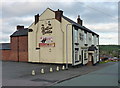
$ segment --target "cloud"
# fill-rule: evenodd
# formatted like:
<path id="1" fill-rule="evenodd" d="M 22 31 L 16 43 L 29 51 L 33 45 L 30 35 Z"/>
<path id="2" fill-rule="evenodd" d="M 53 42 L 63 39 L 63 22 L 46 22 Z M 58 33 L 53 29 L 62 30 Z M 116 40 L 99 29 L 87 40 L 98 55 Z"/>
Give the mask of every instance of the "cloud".
<path id="1" fill-rule="evenodd" d="M 117 2 L 116 3 L 114 2 L 115 3 L 111 2 L 103 2 L 105 3 L 99 2 L 100 3 L 96 2 L 92 2 L 94 3 L 85 3 L 86 10 L 84 11 L 82 15 L 84 19 L 92 24 L 97 22 L 98 23 L 102 23 L 100 22 L 105 23 L 107 23 L 112 21 L 117 22 L 117 19 L 113 19 L 116 18 L 118 14 L 116 13 L 118 13 L 118 9 Z"/>
<path id="2" fill-rule="evenodd" d="M 15 2 L 9 5 L 9 2 L 4 2 L 3 4 L 2 13 L 3 17 L 19 17 L 28 16 L 32 16 L 40 11 L 41 12 L 43 5 L 43 4 L 35 2 L 34 3 L 26 2 L 19 2 L 21 3 Z"/>
<path id="3" fill-rule="evenodd" d="M 111 33 L 113 34 L 109 33 L 100 33 L 101 37 L 100 35 L 100 44 L 118 44 L 118 33 Z"/>
<path id="4" fill-rule="evenodd" d="M 118 31 L 118 24 L 116 23 L 105 23 L 107 24 L 102 23 L 98 24 L 100 23 L 94 25 L 88 24 L 86 24 L 87 28 L 88 28 L 96 32 L 101 33 L 117 33 Z"/>
<path id="5" fill-rule="evenodd" d="M 0 32 L 1 36 L 0 34 L 0 43 L 5 43 L 3 42 L 7 43 L 5 42 L 10 42 L 10 34 L 4 34 Z"/>
<path id="6" fill-rule="evenodd" d="M 53 1 L 49 2 L 45 1 L 31 0 L 30 1 L 26 0 L 22 0 L 19 2 L 14 1 L 16 0 L 12 0 L 12 2 L 10 1 L 4 1 L 2 4 L 2 16 L 0 19 L 0 23 L 2 19 L 2 30 L 1 32 L 3 36 L 1 41 L 5 41 L 3 42 L 9 41 L 9 35 L 13 33 L 16 29 L 16 26 L 20 24 L 21 25 L 25 25 L 23 26 L 28 27 L 34 20 L 34 15 L 38 13 L 41 14 L 45 9 L 49 7 L 50 8 L 54 10 L 60 9 L 64 11 L 64 13 L 63 14 L 68 17 L 75 21 L 76 21 L 78 15 L 80 15 L 81 19 L 83 20 L 84 26 L 85 26 L 90 29 L 94 31 L 98 34 L 100 35 L 100 41 L 101 45 L 103 43 L 117 43 L 117 41 L 115 42 L 112 40 L 116 40 L 118 39 L 117 36 L 110 36 L 110 34 L 115 33 L 117 34 L 117 23 L 118 19 L 117 10 L 117 2 L 80 2 L 72 2 L 74 1 L 68 2 L 61 1 L 57 2 Z"/>

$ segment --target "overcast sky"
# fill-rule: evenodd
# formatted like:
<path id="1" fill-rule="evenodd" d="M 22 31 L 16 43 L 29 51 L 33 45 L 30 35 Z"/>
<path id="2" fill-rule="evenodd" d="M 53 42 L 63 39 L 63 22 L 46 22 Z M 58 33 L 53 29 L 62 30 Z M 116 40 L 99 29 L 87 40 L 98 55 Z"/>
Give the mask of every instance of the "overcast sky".
<path id="1" fill-rule="evenodd" d="M 51 1 L 49 2 L 43 1 L 45 2 L 41 2 L 38 0 L 22 0 L 18 2 L 14 1 L 16 0 L 12 0 L 6 1 L 8 0 L 3 0 L 2 5 L 2 12 L 0 12 L 2 15 L 0 18 L 0 23 L 3 23 L 0 25 L 0 29 L 3 31 L 0 31 L 0 41 L 1 43 L 6 42 L 10 42 L 10 40 L 9 36 L 16 30 L 16 26 L 19 25 L 25 25 L 23 26 L 28 27 L 31 25 L 34 20 L 34 15 L 38 13 L 40 14 L 49 7 L 50 8 L 54 10 L 55 10 L 59 9 L 64 11 L 64 13 L 63 14 L 76 22 L 77 16 L 80 15 L 80 16 L 83 21 L 83 25 L 100 35 L 100 44 L 118 44 L 118 2 L 107 2 L 104 0 L 100 2 L 93 2 L 95 0 L 92 0 L 92 2 L 85 2 L 80 1 L 74 2 L 71 0 L 66 2 L 62 1 L 56 2 Z"/>

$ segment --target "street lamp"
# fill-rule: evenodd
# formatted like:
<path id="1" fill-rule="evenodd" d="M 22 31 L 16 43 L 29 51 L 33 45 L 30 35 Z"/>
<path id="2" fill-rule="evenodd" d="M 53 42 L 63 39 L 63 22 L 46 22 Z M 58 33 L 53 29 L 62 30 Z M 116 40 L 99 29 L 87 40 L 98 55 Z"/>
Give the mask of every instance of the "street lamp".
<path id="1" fill-rule="evenodd" d="M 68 35 L 68 25 L 74 25 L 72 24 L 67 24 L 66 27 L 66 69 L 68 69 L 68 37 L 67 39 Z"/>

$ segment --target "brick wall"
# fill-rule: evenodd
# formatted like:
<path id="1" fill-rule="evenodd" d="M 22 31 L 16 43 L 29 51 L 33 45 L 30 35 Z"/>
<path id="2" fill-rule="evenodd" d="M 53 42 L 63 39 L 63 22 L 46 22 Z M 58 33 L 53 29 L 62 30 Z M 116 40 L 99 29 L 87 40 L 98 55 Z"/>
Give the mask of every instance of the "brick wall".
<path id="1" fill-rule="evenodd" d="M 27 62 L 28 60 L 28 36 L 20 36 L 19 39 L 19 61 L 23 61 Z"/>
<path id="2" fill-rule="evenodd" d="M 11 37 L 11 46 L 10 59 L 12 61 L 18 61 L 18 37 Z"/>
<path id="3" fill-rule="evenodd" d="M 9 60 L 10 55 L 10 51 L 12 50 L 0 50 L 1 57 L 0 60 L 5 60 L 9 61 L 10 59 Z"/>
<path id="4" fill-rule="evenodd" d="M 22 61 L 27 62 L 28 60 L 28 36 L 19 36 L 15 37 L 11 37 L 11 50 L 10 55 L 11 53 L 10 57 L 10 60 L 13 61 Z"/>

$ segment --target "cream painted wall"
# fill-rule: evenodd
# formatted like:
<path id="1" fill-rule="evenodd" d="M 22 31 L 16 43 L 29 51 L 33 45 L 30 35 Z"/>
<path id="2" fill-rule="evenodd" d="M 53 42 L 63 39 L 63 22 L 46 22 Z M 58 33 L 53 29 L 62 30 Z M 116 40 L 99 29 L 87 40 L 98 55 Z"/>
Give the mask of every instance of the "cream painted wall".
<path id="1" fill-rule="evenodd" d="M 63 42 L 62 44 L 63 40 L 63 34 L 60 28 L 60 23 L 55 19 L 51 19 L 53 20 L 43 20 L 46 21 L 50 21 L 52 25 L 53 29 L 52 27 L 52 32 L 53 33 L 49 34 L 42 35 L 41 31 L 39 31 L 38 41 L 40 41 L 40 37 L 52 37 L 53 38 L 53 42 L 55 42 L 55 47 L 40 47 L 40 62 L 49 63 L 63 63 L 63 52 L 62 54 L 63 50 Z M 40 23 L 42 23 L 41 21 Z M 41 26 L 40 27 L 41 29 Z M 39 45 L 39 42 L 38 43 Z"/>
<path id="2" fill-rule="evenodd" d="M 62 17 L 62 22 L 59 22 L 59 21 L 55 19 L 55 13 L 49 9 L 47 9 L 40 15 L 39 20 L 39 22 L 35 25 L 34 23 L 28 28 L 33 29 L 33 32 L 29 32 L 28 35 L 28 61 L 31 62 L 49 63 L 62 63 L 60 64 L 66 63 L 66 25 L 68 24 L 72 24 L 70 23 L 63 18 Z M 72 64 L 73 55 L 72 51 L 73 53 L 72 44 L 72 25 L 68 25 L 68 37 L 67 35 L 68 41 L 68 63 L 71 64 Z M 39 47 L 40 39 L 42 37 L 52 37 L 54 44 L 55 42 L 55 47 Z M 50 21 L 52 28 L 52 33 L 43 35 L 41 31 L 41 26 L 43 23 L 46 28 L 48 24 L 48 21 Z M 82 40 L 78 39 L 79 44 L 78 46 L 74 45 L 74 47 L 79 48 L 79 55 L 81 55 L 81 52 L 82 48 L 80 47 L 85 47 L 85 40 L 81 41 Z M 87 32 L 87 42 L 88 46 L 86 47 L 88 47 L 92 45 L 92 33 Z M 80 29 L 79 28 L 78 32 L 84 34 L 84 31 Z M 96 40 L 96 36 L 94 36 L 94 44 L 97 44 L 95 40 Z M 83 62 L 86 63 L 89 61 L 87 60 L 85 61 Z M 94 56 L 94 60 L 96 60 L 95 54 Z M 91 39 L 91 41 L 89 41 L 89 36 Z M 40 48 L 41 49 L 36 49 L 36 48 Z M 78 37 L 79 39 L 79 34 Z M 80 61 L 79 64 L 81 63 Z"/>
<path id="3" fill-rule="evenodd" d="M 36 29 L 37 25 L 34 25 L 34 22 L 29 28 L 29 29 L 33 29 L 33 32 L 28 32 L 28 61 L 31 62 L 39 62 L 39 53 L 38 55 L 39 51 L 35 49 L 38 48 L 36 46 Z"/>
<path id="4" fill-rule="evenodd" d="M 55 13 L 48 8 L 40 15 L 39 19 L 41 20 L 52 19 L 56 18 L 55 17 Z"/>
<path id="5" fill-rule="evenodd" d="M 68 25 L 67 29 L 68 27 L 68 37 L 67 35 L 68 41 L 68 63 L 72 64 L 72 25 Z M 63 58 L 64 61 L 62 62 L 66 63 L 66 25 L 68 24 L 72 24 L 70 23 L 63 18 L 62 19 L 62 24 L 61 25 L 62 29 L 61 27 L 63 34 L 63 42 L 64 46 L 63 44 L 63 49 L 64 53 L 63 51 L 64 55 L 64 60 Z"/>
<path id="6" fill-rule="evenodd" d="M 52 63 L 66 63 L 66 25 L 70 23 L 66 21 L 66 20 L 62 18 L 62 23 L 61 23 L 57 20 L 55 18 L 55 13 L 53 12 L 49 9 L 45 10 L 40 16 L 39 19 L 40 19 L 38 23 L 36 25 L 32 24 L 29 28 L 33 29 L 33 32 L 29 32 L 28 35 L 28 41 L 29 46 L 28 44 L 29 49 L 28 47 L 29 55 L 29 62 L 35 62 Z M 40 37 L 51 37 L 53 38 L 53 42 L 55 42 L 55 47 L 40 47 L 41 48 L 36 50 L 36 48 L 39 48 L 40 39 Z M 68 26 L 68 42 L 69 40 L 68 45 L 68 50 L 69 52 L 68 51 L 69 61 L 68 61 L 71 65 L 72 61 L 72 26 Z M 51 34 L 47 34 L 43 35 L 41 32 L 41 26 L 43 23 L 46 28 L 47 24 L 48 21 L 50 21 L 52 26 L 52 32 Z"/>

